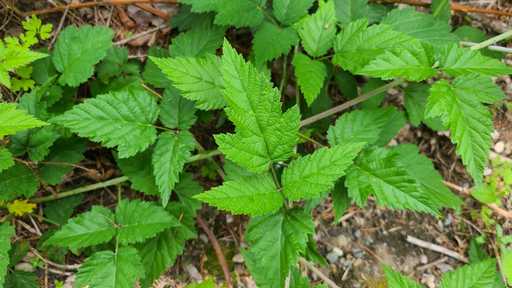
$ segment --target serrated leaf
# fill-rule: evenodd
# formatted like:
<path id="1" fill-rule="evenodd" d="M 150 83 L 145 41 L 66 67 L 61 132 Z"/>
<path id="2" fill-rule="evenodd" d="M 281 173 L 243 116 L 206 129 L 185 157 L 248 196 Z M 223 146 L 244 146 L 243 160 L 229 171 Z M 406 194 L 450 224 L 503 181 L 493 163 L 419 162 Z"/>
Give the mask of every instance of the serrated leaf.
<path id="1" fill-rule="evenodd" d="M 431 6 L 432 12 L 432 16 L 437 19 L 441 21 L 447 22 L 449 23 L 451 16 L 451 0 L 433 0 Z"/>
<path id="2" fill-rule="evenodd" d="M 44 126 L 48 124 L 32 116 L 27 114 L 24 110 L 20 110 L 16 108 L 16 104 L 6 103 L 0 103 L 0 139 L 5 136 L 15 134 L 18 132 L 29 129 Z"/>
<path id="3" fill-rule="evenodd" d="M 168 49 L 164 49 L 156 46 L 151 46 L 147 53 L 150 59 L 146 61 L 142 75 L 144 81 L 158 88 L 168 88 L 172 86 L 171 82 L 156 64 L 152 60 L 151 62 L 151 57 L 160 58 L 165 57 L 169 57 Z"/>
<path id="4" fill-rule="evenodd" d="M 350 205 L 350 200 L 348 196 L 348 192 L 346 188 L 343 184 L 344 180 L 338 180 L 334 188 L 331 192 L 331 195 L 333 207 L 335 214 L 335 222 L 338 223 L 343 215 Z"/>
<path id="5" fill-rule="evenodd" d="M 97 252 L 88 258 L 80 267 L 76 276 L 75 287 L 81 287 L 110 288 L 133 288 L 137 279 L 142 278 L 144 274 L 144 267 L 138 254 L 136 249 L 131 247 L 121 247 L 116 252 L 108 251 L 103 251 Z"/>
<path id="6" fill-rule="evenodd" d="M 266 0 L 239 0 L 235 1 L 229 0 L 217 0 L 216 9 L 217 14 L 215 17 L 215 24 L 220 25 L 229 25 L 237 27 L 235 28 L 246 27 L 253 27 L 259 25 L 263 21 L 264 17 L 263 11 L 266 9 Z"/>
<path id="7" fill-rule="evenodd" d="M 42 180 L 51 185 L 56 185 L 62 182 L 64 176 L 73 170 L 73 165 L 84 159 L 83 153 L 84 153 L 87 147 L 84 140 L 76 138 L 70 138 L 66 139 L 60 139 L 54 144 L 49 154 L 45 159 L 44 164 L 40 165 L 39 170 L 39 174 Z"/>
<path id="8" fill-rule="evenodd" d="M 265 174 L 248 177 L 244 177 L 229 181 L 224 182 L 221 186 L 215 187 L 211 190 L 195 196 L 195 198 L 207 203 L 220 209 L 228 211 L 233 214 L 241 214 L 255 216 L 275 212 L 280 209 L 283 203 L 283 198 L 278 191 L 270 175 Z"/>
<path id="9" fill-rule="evenodd" d="M 343 68 L 352 72 L 356 72 L 368 64 L 372 60 L 386 51 L 399 47 L 403 47 L 409 44 L 412 38 L 403 33 L 393 31 L 391 27 L 387 25 L 373 25 L 368 27 L 368 20 L 364 19 L 360 19 L 345 25 L 343 30 L 337 36 L 334 47 L 335 53 L 333 59 L 333 63 Z"/>
<path id="10" fill-rule="evenodd" d="M 112 46 L 112 39 L 114 35 L 113 31 L 107 27 L 86 25 L 78 27 L 70 25 L 61 31 L 52 54 L 52 59 L 56 69 L 63 74 L 59 78 L 59 84 L 75 87 L 86 81 L 94 74 L 94 65 L 100 62 L 106 56 L 107 52 Z"/>
<path id="11" fill-rule="evenodd" d="M 429 14 L 418 12 L 412 7 L 401 9 L 398 8 L 393 10 L 382 20 L 382 24 L 390 25 L 393 30 L 404 33 L 414 38 L 436 46 L 443 46 L 450 43 L 457 43 L 458 41 L 457 37 L 451 33 L 451 27 L 447 22 L 438 20 Z"/>
<path id="12" fill-rule="evenodd" d="M 248 226 L 245 239 L 249 246 L 248 250 L 243 251 L 243 255 L 246 261 L 246 264 L 255 280 L 258 287 L 265 288 L 277 288 L 284 287 L 285 280 L 289 273 L 291 267 L 297 263 L 299 255 L 305 252 L 309 236 L 314 233 L 314 224 L 309 214 L 298 209 L 292 209 L 287 212 L 252 218 Z"/>
<path id="13" fill-rule="evenodd" d="M 186 4 L 191 5 L 191 11 L 197 13 L 207 12 L 216 10 L 218 0 L 179 0 L 178 2 Z"/>
<path id="14" fill-rule="evenodd" d="M 335 7 L 337 20 L 343 24 L 347 24 L 353 21 L 363 18 L 368 18 L 368 0 L 334 0 Z"/>
<path id="15" fill-rule="evenodd" d="M 0 173 L 0 200 L 8 201 L 13 200 L 18 197 L 23 197 L 27 198 L 33 196 L 37 191 L 39 184 L 35 176 L 30 169 L 23 165 L 18 163 L 7 169 Z"/>
<path id="16" fill-rule="evenodd" d="M 476 263 L 477 264 L 466 265 L 454 271 L 445 273 L 441 281 L 440 288 L 471 288 L 488 287 L 492 287 L 495 282 L 496 270 L 496 260 L 490 259 L 491 260 L 486 260 Z"/>
<path id="17" fill-rule="evenodd" d="M 192 174 L 186 172 L 181 175 L 180 180 L 177 184 L 174 190 L 179 198 L 181 204 L 187 208 L 189 212 L 194 212 L 201 208 L 201 202 L 195 199 L 194 200 L 194 196 L 204 191 L 203 187 L 194 179 Z"/>
<path id="18" fill-rule="evenodd" d="M 321 196 L 322 193 L 327 192 L 333 188 L 336 181 L 345 174 L 348 167 L 352 164 L 354 159 L 366 143 L 346 143 L 344 144 L 336 145 L 330 148 L 321 148 L 310 154 L 293 161 L 289 165 L 284 171 L 282 176 L 283 192 L 285 196 L 291 200 L 309 199 Z"/>
<path id="19" fill-rule="evenodd" d="M 327 0 L 327 3 L 323 0 L 319 2 L 319 8 L 315 13 L 308 16 L 302 21 L 298 32 L 302 41 L 302 45 L 308 54 L 313 57 L 318 57 L 323 55 L 332 47 L 336 32 L 336 18 L 333 0 Z"/>
<path id="20" fill-rule="evenodd" d="M 108 51 L 106 56 L 97 67 L 97 71 L 98 77 L 102 82 L 107 83 L 111 81 L 113 77 L 119 76 L 123 77 L 127 77 L 129 75 L 134 75 L 138 76 L 139 72 L 139 66 L 137 63 L 133 63 L 129 62 L 128 57 L 128 49 L 125 47 L 111 47 Z"/>
<path id="21" fill-rule="evenodd" d="M 157 104 L 153 97 L 143 90 L 139 89 L 130 89 L 97 96 L 96 98 L 88 99 L 83 103 L 75 106 L 64 114 L 52 119 L 54 122 L 63 126 L 83 137 L 87 137 L 96 142 L 101 142 L 106 148 L 118 147 L 119 157 L 124 158 L 130 157 L 144 150 L 156 140 L 156 130 L 153 124 L 157 119 L 159 111 Z"/>
<path id="22" fill-rule="evenodd" d="M 196 143 L 192 134 L 187 131 L 181 131 L 177 133 L 167 132 L 160 135 L 154 150 L 152 158 L 153 170 L 163 206 L 166 206 L 168 202 L 174 187 L 177 182 L 185 164 L 191 155 L 191 151 L 194 150 Z"/>
<path id="23" fill-rule="evenodd" d="M 0 147 L 0 173 L 5 170 L 11 167 L 15 164 L 14 161 L 12 154 L 6 149 L 2 147 Z"/>
<path id="24" fill-rule="evenodd" d="M 150 58 L 163 72 L 172 82 L 174 86 L 182 92 L 182 96 L 188 99 L 196 102 L 197 108 L 205 110 L 224 108 L 225 104 L 222 93 L 224 87 L 220 70 L 221 68 L 220 60 L 217 56 L 211 55 L 206 55 L 205 57 L 193 58 L 189 57 L 167 58 Z"/>
<path id="25" fill-rule="evenodd" d="M 15 234 L 15 229 L 8 223 L 2 223 L 0 226 L 0 287 L 3 287 L 5 280 L 9 263 L 9 253 L 11 249 L 11 239 Z"/>
<path id="26" fill-rule="evenodd" d="M 387 283 L 387 287 L 400 288 L 420 288 L 424 287 L 420 285 L 410 278 L 402 275 L 398 272 L 395 271 L 391 268 L 387 266 L 383 266 L 383 268 Z"/>
<path id="27" fill-rule="evenodd" d="M 320 61 L 310 59 L 309 57 L 299 52 L 295 54 L 293 61 L 294 70 L 297 81 L 301 91 L 303 92 L 305 98 L 308 105 L 312 105 L 312 104 L 320 93 L 323 86 L 327 75 L 327 69 L 324 63 Z"/>
<path id="28" fill-rule="evenodd" d="M 170 57 L 193 57 L 204 56 L 208 54 L 215 54 L 216 50 L 222 45 L 225 29 L 225 27 L 214 25 L 207 22 L 203 22 L 189 30 L 180 34 L 174 38 L 169 46 Z"/>
<path id="29" fill-rule="evenodd" d="M 215 135 L 215 139 L 220 149 L 228 159 L 256 173 L 266 171 L 272 162 L 285 160 L 293 154 L 293 150 L 298 140 L 297 132 L 299 128 L 300 115 L 296 106 L 283 113 L 281 111 L 280 92 L 272 86 L 269 77 L 244 60 L 226 41 L 224 45 L 224 54 L 222 60 L 222 72 L 225 86 L 224 97 L 229 105 L 225 110 L 230 120 L 234 123 L 236 128 L 234 134 L 225 134 Z"/>
<path id="30" fill-rule="evenodd" d="M 159 117 L 162 123 L 167 127 L 173 129 L 177 129 L 186 130 L 190 128 L 197 120 L 197 116 L 195 115 L 196 109 L 193 102 L 181 96 L 179 92 L 174 88 L 172 87 L 165 90 L 162 101 L 160 105 L 160 115 Z"/>
<path id="31" fill-rule="evenodd" d="M 416 181 L 410 176 L 408 171 L 399 164 L 397 160 L 398 156 L 396 152 L 389 151 L 383 148 L 379 148 L 369 151 L 362 155 L 351 168 L 346 176 L 345 184 L 348 190 L 350 198 L 361 207 L 365 205 L 369 195 L 374 195 L 376 200 L 377 204 L 394 209 L 404 210 L 406 209 L 414 211 L 429 213 L 435 215 L 439 213 L 436 206 L 432 205 L 431 195 L 419 189 Z"/>
<path id="32" fill-rule="evenodd" d="M 11 144 L 9 148 L 13 154 L 18 156 L 23 154 L 28 153 L 29 157 L 32 161 L 42 161 L 49 153 L 51 147 L 54 143 L 61 135 L 51 126 L 46 126 L 41 128 L 27 131 L 22 131 L 11 137 Z"/>
<path id="33" fill-rule="evenodd" d="M 266 62 L 277 58 L 282 55 L 286 55 L 292 47 L 298 44 L 299 39 L 295 30 L 291 27 L 282 28 L 276 25 L 266 21 L 257 30 L 254 35 L 253 42 L 253 46 L 255 57 L 255 62 L 258 64 Z"/>
<path id="34" fill-rule="evenodd" d="M 153 237 L 167 228 L 175 227 L 179 225 L 179 221 L 162 207 L 156 205 L 151 202 L 146 202 L 138 200 L 122 200 L 116 209 L 115 216 L 118 231 L 117 236 L 119 243 L 124 245 L 143 241 Z"/>
<path id="35" fill-rule="evenodd" d="M 429 85 L 417 83 L 414 83 L 406 88 L 404 92 L 404 106 L 406 110 L 410 120 L 411 124 L 415 126 L 419 126 L 424 119 L 425 106 L 429 92 Z"/>
<path id="36" fill-rule="evenodd" d="M 43 211 L 46 218 L 60 225 L 64 225 L 72 215 L 76 207 L 82 203 L 83 198 L 83 194 L 79 194 L 81 195 L 77 195 L 56 200 L 45 203 Z"/>
<path id="37" fill-rule="evenodd" d="M 476 88 L 475 84 L 480 84 L 480 78 L 475 78 L 471 76 L 456 78 L 452 84 L 444 80 L 439 81 L 432 85 L 426 107 L 427 115 L 431 117 L 441 117 L 445 125 L 448 126 L 451 132 L 451 139 L 456 145 L 457 154 L 461 156 L 463 162 L 471 175 L 477 183 L 481 183 L 483 176 L 483 172 L 491 145 L 491 134 L 493 130 L 492 114 L 484 104 L 495 102 L 501 95 L 495 95 L 491 93 L 480 93 Z M 482 91 L 489 91 L 485 89 Z"/>
<path id="38" fill-rule="evenodd" d="M 32 272 L 20 271 L 14 270 L 14 271 L 8 274 L 6 278 L 5 288 L 40 288 L 39 281 L 38 277 L 37 277 L 36 273 Z"/>
<path id="39" fill-rule="evenodd" d="M 490 76 L 496 76 L 510 74 L 512 73 L 512 69 L 500 61 L 496 59 L 484 56 L 478 51 L 467 48 L 462 48 L 457 45 L 451 45 L 442 50 L 439 56 L 440 69 L 441 69 L 452 77 L 461 76 L 473 73 Z"/>
<path id="40" fill-rule="evenodd" d="M 117 158 L 116 162 L 124 175 L 128 177 L 131 183 L 132 189 L 142 192 L 149 195 L 160 195 L 158 188 L 155 181 L 152 163 L 152 150 L 146 150 L 146 151 L 139 153 L 134 156 L 127 158 Z"/>
<path id="41" fill-rule="evenodd" d="M 273 14 L 281 23 L 290 25 L 294 23 L 307 14 L 309 9 L 313 3 L 314 0 L 276 0 L 272 2 L 273 7 Z"/>
<path id="42" fill-rule="evenodd" d="M 63 226 L 45 242 L 45 244 L 63 247 L 67 247 L 73 250 L 96 245 L 110 241 L 116 233 L 114 215 L 110 210 L 102 206 L 93 206 L 91 210 L 81 214 L 74 218 L 69 219 L 67 224 Z"/>
<path id="43" fill-rule="evenodd" d="M 366 75 L 373 77 L 377 77 L 386 80 L 397 78 L 403 78 L 407 80 L 418 82 L 427 79 L 436 75 L 436 71 L 433 67 L 434 59 L 432 48 L 426 44 L 414 41 L 411 41 L 407 47 L 400 47 L 389 50 L 378 56 L 367 65 L 356 73 Z"/>
<path id="44" fill-rule="evenodd" d="M 11 80 L 9 76 L 9 72 L 13 72 L 17 69 L 22 68 L 31 63 L 39 59 L 47 57 L 49 55 L 42 53 L 36 52 L 24 47 L 17 45 L 13 47 L 6 45 L 5 46 L 2 41 L 0 44 L 0 83 L 8 88 L 11 88 Z"/>
<path id="45" fill-rule="evenodd" d="M 184 206 L 173 202 L 168 205 L 167 209 L 176 219 L 180 219 L 180 224 L 175 227 L 167 229 L 160 233 L 155 237 L 141 244 L 138 249 L 146 272 L 143 282 L 143 287 L 150 287 L 153 282 L 163 273 L 175 263 L 177 257 L 183 253 L 186 241 L 196 237 L 194 212 L 190 211 Z"/>

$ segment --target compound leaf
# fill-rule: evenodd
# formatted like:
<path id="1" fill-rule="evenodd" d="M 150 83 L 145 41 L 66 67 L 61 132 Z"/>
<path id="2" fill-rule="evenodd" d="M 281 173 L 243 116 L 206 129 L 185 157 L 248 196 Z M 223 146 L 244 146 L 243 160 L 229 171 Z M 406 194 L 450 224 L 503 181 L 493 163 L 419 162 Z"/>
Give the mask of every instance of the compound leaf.
<path id="1" fill-rule="evenodd" d="M 315 101 L 317 97 L 320 93 L 325 81 L 327 74 L 327 68 L 323 62 L 311 59 L 308 56 L 301 53 L 296 53 L 294 57 L 293 62 L 294 69 L 298 84 L 305 97 L 307 104 L 310 105 Z"/>
<path id="2" fill-rule="evenodd" d="M 298 31 L 304 48 L 309 55 L 315 57 L 322 56 L 332 47 L 336 32 L 336 18 L 334 6 L 334 2 L 330 0 L 326 2 L 323 0 L 319 2 L 319 8 L 315 13 L 306 17 L 301 23 L 301 25 Z"/>

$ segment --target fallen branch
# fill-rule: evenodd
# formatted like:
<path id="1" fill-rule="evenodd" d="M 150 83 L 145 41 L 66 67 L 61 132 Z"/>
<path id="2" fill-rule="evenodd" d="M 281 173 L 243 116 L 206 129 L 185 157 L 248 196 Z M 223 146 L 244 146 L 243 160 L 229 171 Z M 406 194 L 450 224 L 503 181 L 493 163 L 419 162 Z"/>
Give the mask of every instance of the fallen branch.
<path id="1" fill-rule="evenodd" d="M 472 13 L 484 14 L 500 16 L 507 16 L 512 17 L 512 12 L 486 8 L 480 8 L 452 2 L 451 5 L 451 10 L 455 12 Z M 373 2 L 385 3 L 402 4 L 406 4 L 414 6 L 427 7 L 431 6 L 431 1 L 415 0 L 378 0 Z"/>
<path id="2" fill-rule="evenodd" d="M 409 243 L 417 246 L 423 248 L 440 253 L 460 261 L 465 263 L 469 262 L 467 258 L 460 254 L 456 252 L 442 246 L 425 241 L 414 237 L 409 235 L 407 235 L 407 237 L 406 241 Z"/>
<path id="3" fill-rule="evenodd" d="M 332 280 L 328 277 L 314 265 L 303 258 L 300 258 L 299 261 L 302 265 L 306 266 L 312 273 L 316 275 L 326 284 L 330 287 L 333 288 L 342 288 L 339 286 Z"/>
<path id="4" fill-rule="evenodd" d="M 170 26 L 166 25 L 168 24 L 163 24 L 159 26 L 137 34 L 135 34 L 125 39 L 118 41 L 113 44 L 117 45 L 123 45 L 134 40 L 147 35 L 158 31 Z"/>

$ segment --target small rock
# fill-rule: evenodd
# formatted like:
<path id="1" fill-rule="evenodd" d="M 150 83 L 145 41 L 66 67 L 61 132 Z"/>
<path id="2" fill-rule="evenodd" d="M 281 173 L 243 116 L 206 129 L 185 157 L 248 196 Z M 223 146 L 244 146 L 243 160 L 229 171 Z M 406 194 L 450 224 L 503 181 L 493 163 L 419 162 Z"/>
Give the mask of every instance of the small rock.
<path id="1" fill-rule="evenodd" d="M 420 263 L 423 264 L 427 264 L 428 262 L 428 257 L 426 255 L 422 254 L 421 256 L 420 254 Z"/>
<path id="2" fill-rule="evenodd" d="M 362 265 L 364 263 L 362 259 L 357 259 L 353 262 L 353 265 L 354 267 L 358 267 Z"/>
<path id="3" fill-rule="evenodd" d="M 344 254 L 344 252 L 340 249 L 336 247 L 334 247 L 332 251 L 327 254 L 326 257 L 330 263 L 336 263 L 340 257 L 342 257 Z"/>
<path id="4" fill-rule="evenodd" d="M 232 259 L 233 262 L 239 264 L 240 264 L 244 263 L 244 259 L 242 255 L 239 253 L 235 255 Z"/>
<path id="5" fill-rule="evenodd" d="M 30 263 L 22 262 L 15 266 L 15 270 L 19 271 L 30 272 L 34 272 L 35 270 L 33 266 Z"/>
<path id="6" fill-rule="evenodd" d="M 443 273 L 445 273 L 453 270 L 453 267 L 450 265 L 445 263 L 441 263 L 437 265 L 436 265 L 440 270 Z"/>
<path id="7" fill-rule="evenodd" d="M 230 214 L 226 214 L 226 223 L 228 224 L 233 223 L 234 219 L 235 218 L 231 215 Z"/>
<path id="8" fill-rule="evenodd" d="M 208 237 L 204 234 L 200 234 L 199 237 L 203 243 L 208 243 L 209 241 Z"/>
<path id="9" fill-rule="evenodd" d="M 360 230 L 356 230 L 354 234 L 355 237 L 357 238 L 361 238 L 362 234 Z"/>
<path id="10" fill-rule="evenodd" d="M 351 241 L 352 240 L 348 237 L 342 234 L 338 236 L 337 236 L 335 240 L 336 242 L 336 246 L 343 248 L 348 247 L 350 245 Z"/>
<path id="11" fill-rule="evenodd" d="M 421 283 L 425 284 L 426 286 L 430 288 L 434 288 L 436 287 L 435 282 L 436 279 L 434 275 L 430 274 L 424 274 L 421 279 Z"/>
<path id="12" fill-rule="evenodd" d="M 198 282 L 203 280 L 202 276 L 199 272 L 197 268 L 193 265 L 191 264 L 187 264 L 185 267 L 185 269 L 188 273 L 191 278 Z"/>
<path id="13" fill-rule="evenodd" d="M 505 143 L 502 141 L 497 142 L 494 146 L 494 149 L 496 153 L 500 154 L 504 152 L 505 148 Z"/>
<path id="14" fill-rule="evenodd" d="M 488 167 L 485 167 L 484 170 L 484 176 L 490 176 L 492 173 L 492 169 Z"/>
<path id="15" fill-rule="evenodd" d="M 498 140 L 500 136 L 500 135 L 499 131 L 495 130 L 494 130 L 491 135 L 493 140 Z"/>

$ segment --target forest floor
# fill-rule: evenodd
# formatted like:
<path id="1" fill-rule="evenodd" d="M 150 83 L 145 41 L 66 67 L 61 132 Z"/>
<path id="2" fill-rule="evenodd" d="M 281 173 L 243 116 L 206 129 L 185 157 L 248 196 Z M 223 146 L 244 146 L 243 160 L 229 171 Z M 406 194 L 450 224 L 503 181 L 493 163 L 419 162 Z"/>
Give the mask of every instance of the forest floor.
<path id="1" fill-rule="evenodd" d="M 482 233 L 493 236 L 493 232 L 479 215 L 481 206 L 475 200 L 463 195 L 465 202 L 463 210 L 458 213 L 454 211 L 446 211 L 442 218 L 406 212 L 395 212 L 379 208 L 371 202 L 366 208 L 350 207 L 340 223 L 335 223 L 331 204 L 315 209 L 319 250 L 329 263 L 328 267 L 321 268 L 322 272 L 343 287 L 385 287 L 381 279 L 380 264 L 387 264 L 406 274 L 415 278 L 428 287 L 434 287 L 440 274 L 452 270 L 465 262 L 442 253 L 420 247 L 407 241 L 410 236 L 444 247 L 465 258 L 468 253 L 470 240 Z M 165 4 L 154 4 L 158 9 L 152 13 L 143 8 L 132 5 L 123 8 L 110 6 L 80 9 L 42 15 L 43 21 L 54 23 L 54 27 L 58 27 L 61 20 L 65 18 L 65 25 L 108 24 L 117 31 L 117 38 L 122 41 L 130 48 L 132 57 L 144 60 L 148 47 L 169 41 L 170 32 L 167 27 L 139 37 L 129 38 L 145 31 L 161 27 L 176 11 L 176 6 Z M 472 184 L 455 152 L 454 146 L 443 133 L 436 133 L 426 128 L 416 128 L 408 126 L 403 128 L 399 134 L 389 145 L 400 143 L 416 143 L 425 155 L 434 160 L 435 165 L 447 182 L 451 183 L 455 190 L 470 188 Z M 222 281 L 222 272 L 208 237 L 199 229 L 199 238 L 188 243 L 186 251 L 179 259 L 176 266 L 160 279 L 163 287 L 182 287 L 187 283 L 213 275 Z M 235 217 L 218 212 L 210 208 L 203 208 L 202 215 L 220 243 L 231 272 L 239 287 L 255 287 L 243 263 L 243 259 L 239 253 L 243 240 L 243 233 L 246 222 L 244 217 Z M 512 162 L 512 113 L 505 105 L 495 110 L 495 132 L 493 136 L 493 157 L 497 157 L 506 162 Z M 462 17 L 470 19 L 473 25 L 492 33 L 500 33 L 512 26 L 512 17 L 500 17 L 478 13 L 455 15 L 453 22 Z M 0 36 L 15 34 L 21 30 L 20 25 L 21 16 L 4 9 L 0 11 Z M 479 1 L 463 2 L 472 6 L 512 12 L 512 3 L 497 0 Z M 14 0 L 19 10 L 24 12 L 49 7 L 48 3 L 60 1 L 44 1 Z M 107 162 L 98 164 L 98 175 L 90 177 L 101 181 L 113 176 L 115 164 Z M 86 209 L 99 197 L 105 197 L 107 203 L 110 191 L 90 193 L 85 200 L 82 209 Z M 507 76 L 498 80 L 506 92 L 508 102 L 512 101 L 512 80 Z M 504 231 L 512 231 L 512 220 L 506 220 L 494 214 L 493 219 L 502 225 Z M 512 196 L 503 201 L 503 208 L 512 212 Z M 401 101 L 402 94 L 390 92 L 388 101 Z M 215 180 L 199 177 L 204 186 L 216 185 Z M 73 275 L 65 277 L 53 275 L 66 281 L 67 286 L 73 282 Z M 494 254 L 491 240 L 487 252 Z M 318 279 L 318 274 L 311 274 L 312 279 Z M 491 174 L 494 167 L 490 166 L 487 173 Z M 34 236 L 27 232 L 26 237 Z"/>

